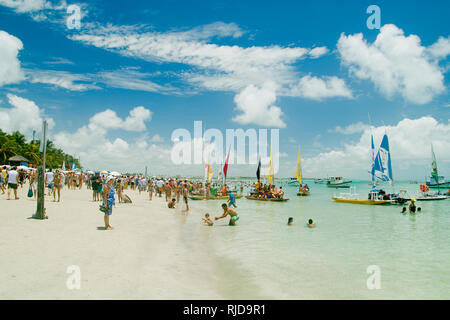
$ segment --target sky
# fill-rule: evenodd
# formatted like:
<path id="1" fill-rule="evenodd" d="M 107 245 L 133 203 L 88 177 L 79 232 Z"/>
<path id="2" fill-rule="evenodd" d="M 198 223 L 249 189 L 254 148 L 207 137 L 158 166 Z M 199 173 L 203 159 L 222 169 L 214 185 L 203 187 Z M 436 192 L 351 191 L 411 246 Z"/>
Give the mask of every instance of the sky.
<path id="1" fill-rule="evenodd" d="M 342 176 L 355 179 L 369 179 L 371 133 L 377 146 L 386 132 L 389 136 L 394 179 L 423 179 L 431 173 L 431 143 L 437 156 L 439 174 L 450 177 L 450 102 L 448 90 L 448 78 L 450 46 L 448 14 L 450 7 L 449 1 L 175 1 L 94 1 L 0 0 L 0 128 L 8 133 L 18 129 L 31 140 L 33 129 L 40 135 L 42 120 L 48 119 L 51 140 L 66 152 L 79 158 L 85 169 L 143 173 L 147 165 L 150 174 L 176 175 L 203 175 L 203 164 L 176 164 L 173 160 L 174 146 L 182 144 L 171 136 L 176 129 L 185 129 L 194 135 L 194 121 L 202 121 L 203 129 L 217 129 L 225 135 L 226 129 L 279 129 L 278 177 L 290 177 L 294 175 L 299 147 L 301 151 L 303 174 L 308 177 Z M 230 164 L 229 176 L 255 176 L 256 164 Z M 370 5 L 378 5 L 380 18 L 373 20 L 374 11 L 366 12 Z M 265 167 L 268 150 L 260 151 Z M 218 163 L 213 165 L 215 172 L 220 168 Z M 223 153 L 229 147 L 223 143 Z"/>

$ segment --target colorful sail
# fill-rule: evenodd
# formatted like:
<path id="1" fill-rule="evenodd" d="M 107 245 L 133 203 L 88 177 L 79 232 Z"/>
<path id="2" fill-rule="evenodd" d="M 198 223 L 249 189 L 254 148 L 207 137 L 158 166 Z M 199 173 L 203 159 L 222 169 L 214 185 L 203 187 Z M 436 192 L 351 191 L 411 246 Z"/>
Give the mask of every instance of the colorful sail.
<path id="1" fill-rule="evenodd" d="M 261 164 L 261 160 L 259 159 L 257 170 L 256 172 L 257 180 L 260 181 L 260 174 Z"/>
<path id="2" fill-rule="evenodd" d="M 392 183 L 393 178 L 392 175 L 391 158 L 390 154 L 388 138 L 386 134 L 383 137 L 380 147 L 376 156 L 374 160 L 372 171 L 380 180 Z"/>
<path id="3" fill-rule="evenodd" d="M 375 158 L 375 150 L 373 138 L 373 135 L 371 135 L 371 156 L 372 168 L 371 172 L 372 178 L 372 186 L 375 190 L 376 187 L 375 180 L 375 162 L 374 164 Z"/>
<path id="4" fill-rule="evenodd" d="M 437 164 L 435 154 L 434 155 L 433 145 L 431 145 L 432 159 L 432 168 L 431 177 L 435 180 L 438 185 L 439 183 L 439 177 L 437 168 Z"/>
<path id="5" fill-rule="evenodd" d="M 227 156 L 223 169 L 224 180 L 226 180 L 227 175 L 228 163 L 230 151 L 229 149 Z"/>
<path id="6" fill-rule="evenodd" d="M 271 140 L 270 153 L 270 159 L 267 170 L 266 175 L 267 181 L 268 179 L 269 184 L 274 184 L 274 180 L 273 163 L 272 145 L 272 141 Z"/>
<path id="7" fill-rule="evenodd" d="M 298 150 L 298 158 L 296 170 L 295 175 L 294 175 L 297 179 L 301 186 L 302 182 L 302 175 L 301 162 L 300 151 L 300 147 Z"/>
<path id="8" fill-rule="evenodd" d="M 72 170 L 75 170 L 77 168 L 74 160 L 73 159 Z"/>
<path id="9" fill-rule="evenodd" d="M 208 164 L 208 182 L 211 183 L 213 176 L 213 172 L 212 168 L 210 164 Z"/>

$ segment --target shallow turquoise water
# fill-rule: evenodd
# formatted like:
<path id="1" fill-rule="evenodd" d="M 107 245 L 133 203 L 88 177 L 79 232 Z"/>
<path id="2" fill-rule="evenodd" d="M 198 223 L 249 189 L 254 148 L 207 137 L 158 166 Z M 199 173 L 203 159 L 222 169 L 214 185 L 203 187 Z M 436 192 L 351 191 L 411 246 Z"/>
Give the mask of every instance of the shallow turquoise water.
<path id="1" fill-rule="evenodd" d="M 331 200 L 332 194 L 340 192 L 320 184 L 310 183 L 311 197 L 296 197 L 296 187 L 284 187 L 286 194 L 291 200 L 285 203 L 269 203 L 242 199 L 236 200 L 240 217 L 239 226 L 227 227 L 228 219 L 221 220 L 212 227 L 203 226 L 199 222 L 204 212 L 210 212 L 213 217 L 221 214 L 220 201 L 191 201 L 192 209 L 186 221 L 184 239 L 201 242 L 202 249 L 208 252 L 216 263 L 212 272 L 217 274 L 217 282 L 224 297 L 240 299 L 252 298 L 287 299 L 341 299 L 351 298 L 362 299 L 414 299 L 423 298 L 450 299 L 450 199 L 441 201 L 417 202 L 423 211 L 414 215 L 400 213 L 402 206 L 370 206 L 336 203 Z M 367 269 L 371 264 L 379 267 L 381 288 L 369 290 L 366 283 L 369 276 Z M 396 185 L 396 190 L 405 189 L 412 195 L 417 194 L 419 188 L 418 184 L 401 183 Z M 353 183 L 361 197 L 365 197 L 370 187 L 368 182 Z M 306 228 L 305 223 L 311 217 L 318 225 L 313 229 Z M 287 227 L 287 219 L 294 216 L 294 225 Z"/>

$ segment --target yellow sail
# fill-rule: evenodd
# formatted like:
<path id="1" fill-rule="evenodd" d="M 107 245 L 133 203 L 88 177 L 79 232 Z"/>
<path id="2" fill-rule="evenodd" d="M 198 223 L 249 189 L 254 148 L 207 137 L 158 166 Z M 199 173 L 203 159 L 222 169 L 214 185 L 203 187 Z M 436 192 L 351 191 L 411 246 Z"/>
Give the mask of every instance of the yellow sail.
<path id="1" fill-rule="evenodd" d="M 302 175 L 301 162 L 300 151 L 300 147 L 298 150 L 298 158 L 297 165 L 296 169 L 295 176 L 300 184 L 302 184 Z"/>
<path id="2" fill-rule="evenodd" d="M 266 177 L 269 183 L 273 185 L 274 183 L 273 163 L 272 146 L 272 141 L 271 139 L 270 154 L 270 160 L 268 165 Z"/>
<path id="3" fill-rule="evenodd" d="M 210 164 L 208 164 L 208 182 L 211 183 L 213 176 L 213 172 L 212 168 Z"/>

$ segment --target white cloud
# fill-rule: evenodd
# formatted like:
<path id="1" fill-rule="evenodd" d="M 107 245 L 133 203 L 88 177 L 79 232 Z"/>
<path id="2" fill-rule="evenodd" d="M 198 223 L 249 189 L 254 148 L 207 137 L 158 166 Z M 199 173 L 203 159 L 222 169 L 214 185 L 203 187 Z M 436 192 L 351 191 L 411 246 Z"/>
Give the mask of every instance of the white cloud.
<path id="1" fill-rule="evenodd" d="M 329 132 L 334 132 L 342 134 L 349 135 L 357 133 L 363 132 L 369 128 L 370 128 L 369 125 L 365 124 L 361 122 L 357 122 L 359 123 L 350 124 L 349 126 L 345 127 L 338 126 L 334 129 L 333 130 L 329 130 Z"/>
<path id="2" fill-rule="evenodd" d="M 353 143 L 348 143 L 342 148 L 321 153 L 314 157 L 305 159 L 304 166 L 305 175 L 321 177 L 327 175 L 341 175 L 351 178 L 362 178 L 369 179 L 370 163 L 370 145 L 371 133 L 373 133 L 375 146 L 377 149 L 386 130 L 389 139 L 392 161 L 394 179 L 423 179 L 430 174 L 431 155 L 430 146 L 432 142 L 440 165 L 440 172 L 444 173 L 450 171 L 450 165 L 445 163 L 444 159 L 450 159 L 450 121 L 441 123 L 432 117 L 428 116 L 416 119 L 404 119 L 392 126 L 365 128 L 357 142 Z M 354 127 L 360 127 L 357 123 Z"/>
<path id="3" fill-rule="evenodd" d="M 433 57 L 437 59 L 445 59 L 450 53 L 450 37 L 444 38 L 445 37 L 440 37 L 437 42 L 434 43 L 434 44 L 427 48 L 428 53 Z"/>
<path id="4" fill-rule="evenodd" d="M 0 87 L 4 85 L 18 82 L 24 79 L 24 75 L 21 69 L 20 62 L 18 58 L 18 54 L 20 50 L 22 50 L 23 46 L 22 42 L 17 38 L 11 35 L 4 31 L 0 31 Z"/>
<path id="5" fill-rule="evenodd" d="M 0 127 L 2 130 L 10 133 L 14 131 L 20 131 L 22 134 L 29 135 L 33 130 L 40 131 L 42 127 L 42 122 L 45 118 L 48 122 L 48 125 L 50 129 L 55 125 L 53 119 L 45 117 L 44 113 L 33 101 L 11 94 L 7 94 L 9 104 L 13 106 L 12 108 L 0 108 Z"/>
<path id="6" fill-rule="evenodd" d="M 244 32 L 235 24 L 218 22 L 213 24 L 202 26 L 186 31 L 179 31 L 162 33 L 146 31 L 139 27 L 107 25 L 103 27 L 95 24 L 83 29 L 81 33 L 72 35 L 71 39 L 75 40 L 129 57 L 133 57 L 153 62 L 178 63 L 188 65 L 193 68 L 188 71 L 181 73 L 183 78 L 191 84 L 210 90 L 231 91 L 237 93 L 235 101 L 240 103 L 236 108 L 244 113 L 235 117 L 234 121 L 241 123 L 262 125 L 285 126 L 280 117 L 282 113 L 280 107 L 270 105 L 263 101 L 246 105 L 244 96 L 255 90 L 263 90 L 267 92 L 266 96 L 275 101 L 278 95 L 294 95 L 306 98 L 319 99 L 338 96 L 352 97 L 343 80 L 333 77 L 322 79 L 308 76 L 303 78 L 299 84 L 298 75 L 293 66 L 295 62 L 308 57 L 316 58 L 328 52 L 328 48 L 322 47 L 311 49 L 296 47 L 282 47 L 277 45 L 260 47 L 255 46 L 247 47 L 220 45 L 207 42 L 216 37 L 240 37 Z M 265 83 L 269 79 L 276 84 L 275 88 L 268 90 Z M 301 89 L 312 82 L 311 86 L 315 90 L 313 94 Z M 262 113 L 269 111 L 269 116 L 263 117 Z M 290 88 L 299 86 L 296 93 Z M 252 114 L 245 112 L 251 108 Z M 266 120 L 272 116 L 275 120 Z"/>
<path id="7" fill-rule="evenodd" d="M 129 68 L 123 68 L 113 71 L 104 71 L 96 73 L 77 74 L 66 71 L 54 70 L 25 69 L 28 81 L 32 83 L 40 83 L 66 89 L 72 91 L 76 91 L 99 90 L 101 84 L 107 87 L 131 90 L 153 92 L 157 92 L 163 94 L 167 93 L 178 94 L 177 90 L 169 86 L 160 86 L 147 78 L 153 75 L 147 73 L 143 73 Z"/>
<path id="8" fill-rule="evenodd" d="M 93 79 L 88 75 L 84 75 L 71 73 L 66 71 L 46 70 L 35 70 L 27 69 L 26 71 L 28 79 L 31 83 L 39 83 L 51 85 L 63 88 L 72 91 L 83 91 L 95 89 L 100 89 L 97 85 L 93 84 Z"/>
<path id="9" fill-rule="evenodd" d="M 152 137 L 151 141 L 154 142 L 163 142 L 164 140 L 160 135 L 156 134 Z"/>
<path id="10" fill-rule="evenodd" d="M 150 80 L 146 79 L 150 74 L 143 73 L 130 69 L 124 68 L 114 71 L 109 71 L 101 72 L 97 74 L 92 76 L 92 77 L 97 79 L 97 81 L 102 82 L 109 87 L 120 88 L 124 89 L 141 91 L 154 92 L 164 93 L 169 91 L 173 93 L 175 89 L 165 86 L 161 86 Z"/>
<path id="11" fill-rule="evenodd" d="M 298 83 L 292 87 L 289 94 L 295 96 L 318 100 L 321 100 L 325 98 L 337 97 L 352 98 L 353 96 L 351 90 L 347 87 L 345 83 L 342 79 L 335 77 L 326 77 L 325 79 L 321 79 L 313 76 L 308 75 L 303 77 L 302 77 Z"/>
<path id="12" fill-rule="evenodd" d="M 144 107 L 135 107 L 130 111 L 128 116 L 124 119 L 119 118 L 115 111 L 109 109 L 98 113 L 91 117 L 88 124 L 81 127 L 73 133 L 62 131 L 53 135 L 54 144 L 61 148 L 66 152 L 81 157 L 83 166 L 95 170 L 115 170 L 121 172 L 143 172 L 145 166 L 151 164 L 150 172 L 169 172 L 169 167 L 172 165 L 166 161 L 170 158 L 170 147 L 157 145 L 148 143 L 149 139 L 145 133 L 136 139 L 130 138 L 126 139 L 122 137 L 111 138 L 110 130 L 116 130 L 119 135 L 123 131 L 137 131 L 141 132 L 146 130 L 145 122 L 150 121 L 152 112 Z"/>
<path id="13" fill-rule="evenodd" d="M 394 25 L 389 24 L 382 27 L 374 43 L 370 44 L 363 37 L 362 33 L 347 36 L 342 34 L 338 42 L 337 47 L 342 59 L 343 65 L 347 66 L 352 74 L 361 79 L 370 79 L 381 93 L 390 99 L 396 94 L 400 94 L 408 101 L 419 104 L 429 103 L 435 96 L 444 92 L 445 90 L 443 73 L 436 61 L 430 58 L 427 50 L 437 57 L 442 56 L 448 51 L 446 39 L 440 40 L 434 45 L 428 48 L 421 45 L 421 39 L 415 35 L 405 36 L 403 31 Z"/>
<path id="14" fill-rule="evenodd" d="M 145 122 L 150 121 L 152 116 L 152 112 L 142 106 L 139 106 L 132 109 L 126 119 L 124 120 L 117 116 L 116 112 L 110 109 L 100 112 L 96 114 L 91 118 L 87 127 L 90 131 L 95 132 L 99 131 L 103 132 L 108 129 L 121 129 L 127 131 L 142 131 L 146 130 Z"/>
<path id="15" fill-rule="evenodd" d="M 329 51 L 327 47 L 318 47 L 311 49 L 308 54 L 311 58 L 316 59 L 320 57 L 329 52 Z"/>
<path id="16" fill-rule="evenodd" d="M 23 13 L 39 11 L 44 9 L 46 5 L 46 1 L 44 0 L 0 0 L 0 5 L 2 5 L 13 9 L 17 12 L 19 13 Z"/>
<path id="17" fill-rule="evenodd" d="M 276 127 L 284 128 L 286 125 L 281 118 L 283 113 L 279 107 L 274 105 L 276 98 L 276 92 L 275 94 L 276 87 L 273 82 L 266 82 L 262 87 L 258 87 L 251 85 L 247 87 L 235 96 L 236 110 L 243 112 L 232 119 L 235 121 L 244 125 L 253 123 L 261 126 Z"/>

